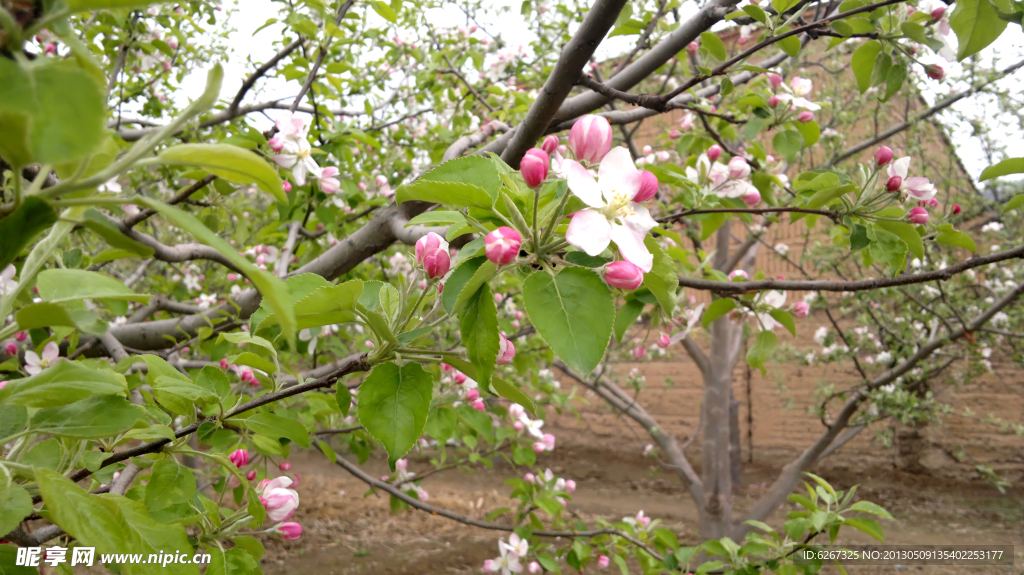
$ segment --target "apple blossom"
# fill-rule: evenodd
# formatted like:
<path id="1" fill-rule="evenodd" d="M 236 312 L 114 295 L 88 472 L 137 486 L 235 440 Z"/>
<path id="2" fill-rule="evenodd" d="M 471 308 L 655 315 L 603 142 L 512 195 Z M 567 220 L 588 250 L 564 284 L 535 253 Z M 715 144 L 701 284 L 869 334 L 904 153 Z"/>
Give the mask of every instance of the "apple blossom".
<path id="1" fill-rule="evenodd" d="M 485 561 L 484 566 L 484 570 L 488 572 L 499 572 L 503 575 L 510 575 L 513 573 L 520 573 L 523 569 L 519 562 L 519 555 L 509 551 L 503 542 L 499 542 L 499 548 L 500 556 L 494 559 Z"/>
<path id="2" fill-rule="evenodd" d="M 680 120 L 680 129 L 685 132 L 692 130 L 695 124 L 694 123 L 695 117 L 693 113 L 689 112 L 685 112 Z"/>
<path id="3" fill-rule="evenodd" d="M 524 424 L 526 431 L 531 435 L 539 439 L 543 438 L 544 434 L 540 431 L 545 422 L 541 419 L 531 420 L 525 415 L 520 417 L 520 421 Z"/>
<path id="4" fill-rule="evenodd" d="M 416 241 L 415 250 L 417 262 L 422 266 L 428 278 L 433 279 L 441 278 L 447 274 L 451 266 L 451 259 L 448 242 L 434 232 L 431 232 Z"/>
<path id="5" fill-rule="evenodd" d="M 775 290 L 765 292 L 761 292 L 755 301 L 763 305 L 773 309 L 780 309 L 786 300 L 786 292 Z M 762 331 L 772 331 L 776 326 L 781 325 L 768 311 L 764 313 L 755 313 Z"/>
<path id="6" fill-rule="evenodd" d="M 517 419 L 525 413 L 525 409 L 521 404 L 514 403 L 508 407 L 508 411 L 509 415 L 513 418 Z"/>
<path id="7" fill-rule="evenodd" d="M 489 260 L 497 265 L 505 265 L 511 263 L 518 256 L 522 242 L 522 236 L 515 230 L 506 226 L 501 226 L 488 234 L 485 238 L 485 252 L 486 256 Z"/>
<path id="8" fill-rule="evenodd" d="M 927 224 L 929 217 L 928 211 L 922 207 L 914 207 L 907 213 L 907 219 L 910 223 L 918 225 L 923 225 Z"/>
<path id="9" fill-rule="evenodd" d="M 692 41 L 687 45 L 686 50 L 688 54 L 693 55 L 698 51 L 699 47 L 698 43 L 696 41 Z"/>
<path id="10" fill-rule="evenodd" d="M 339 170 L 335 167 L 331 167 L 330 166 L 322 169 L 318 178 L 320 190 L 327 194 L 334 194 L 341 190 L 340 182 L 337 177 Z"/>
<path id="11" fill-rule="evenodd" d="M 261 501 L 266 509 L 268 518 L 276 522 L 286 521 L 293 515 L 299 504 L 299 496 L 297 492 L 289 488 L 294 482 L 284 475 L 271 480 L 264 480 L 257 487 L 257 491 L 261 496 Z"/>
<path id="12" fill-rule="evenodd" d="M 543 150 L 539 148 L 531 148 L 522 159 L 520 163 L 520 170 L 523 177 L 528 186 L 532 187 L 536 187 L 544 181 L 548 174 L 550 163 L 550 159 L 547 153 Z"/>
<path id="13" fill-rule="evenodd" d="M 18 348 L 16 342 L 12 341 L 8 341 L 4 343 L 3 351 L 8 355 L 13 356 L 18 353 Z"/>
<path id="14" fill-rule="evenodd" d="M 456 384 L 461 385 L 465 383 L 467 381 L 468 377 L 464 374 L 460 372 L 455 375 L 454 380 Z"/>
<path id="15" fill-rule="evenodd" d="M 292 466 L 289 462 L 283 462 L 278 466 L 280 470 L 286 472 L 290 470 Z"/>
<path id="16" fill-rule="evenodd" d="M 481 398 L 471 402 L 470 405 L 472 408 L 478 411 L 485 411 L 486 407 L 484 402 Z"/>
<path id="17" fill-rule="evenodd" d="M 712 162 L 716 162 L 720 156 L 723 150 L 721 146 L 717 144 L 713 144 L 707 151 L 707 158 Z"/>
<path id="18" fill-rule="evenodd" d="M 534 483 L 536 478 L 535 478 L 534 474 L 527 472 L 524 476 L 524 480 L 528 483 Z"/>
<path id="19" fill-rule="evenodd" d="M 894 155 L 892 150 L 886 146 L 880 146 L 874 154 L 874 158 L 878 166 L 882 166 L 892 161 Z"/>
<path id="20" fill-rule="evenodd" d="M 275 526 L 275 532 L 279 534 L 284 540 L 291 541 L 299 539 L 301 537 L 303 530 L 302 526 L 298 523 L 294 522 L 286 522 Z"/>
<path id="21" fill-rule="evenodd" d="M 761 200 L 761 196 L 759 191 L 752 185 L 747 188 L 747 190 L 741 197 L 742 200 L 747 206 L 752 208 L 759 204 Z"/>
<path id="22" fill-rule="evenodd" d="M 960 205 L 958 204 L 954 204 L 952 208 L 952 213 L 953 215 L 957 215 L 961 213 L 962 209 Z"/>
<path id="23" fill-rule="evenodd" d="M 612 287 L 631 291 L 636 289 L 642 284 L 644 275 L 642 270 L 632 263 L 624 260 L 612 262 L 605 266 L 604 280 Z"/>
<path id="24" fill-rule="evenodd" d="M 744 280 L 750 279 L 746 271 L 742 270 L 735 270 L 728 275 L 729 279 L 734 281 L 738 278 Z"/>
<path id="25" fill-rule="evenodd" d="M 891 192 L 899 191 L 902 185 L 903 179 L 901 176 L 896 175 L 891 177 L 886 184 L 886 189 Z"/>
<path id="26" fill-rule="evenodd" d="M 729 177 L 733 179 L 741 179 L 749 177 L 751 169 L 746 159 L 740 156 L 735 156 L 730 159 L 727 166 Z"/>
<path id="27" fill-rule="evenodd" d="M 50 366 L 59 359 L 59 348 L 56 342 L 51 341 L 45 345 L 40 356 L 35 351 L 26 351 L 24 356 L 25 364 L 25 371 L 31 375 L 37 375 Z"/>
<path id="28" fill-rule="evenodd" d="M 600 163 L 609 152 L 612 140 L 612 129 L 607 119 L 591 114 L 579 118 L 573 125 L 570 131 L 568 142 L 569 147 L 573 152 L 577 161 L 583 161 L 593 164 Z"/>
<path id="29" fill-rule="evenodd" d="M 645 207 L 633 201 L 640 190 L 642 177 L 634 165 L 628 151 L 622 146 L 609 151 L 600 165 L 597 180 L 579 163 L 567 160 L 565 168 L 570 190 L 590 208 L 574 213 L 566 233 L 566 239 L 570 244 L 591 256 L 598 256 L 613 240 L 624 258 L 646 272 L 652 270 L 653 256 L 642 241 L 650 230 L 658 225 Z"/>
<path id="30" fill-rule="evenodd" d="M 802 123 L 808 123 L 814 120 L 814 116 L 813 112 L 807 110 L 803 110 L 798 115 L 798 120 Z"/>
<path id="31" fill-rule="evenodd" d="M 597 564 L 601 568 L 606 568 L 610 565 L 610 560 L 608 556 L 602 554 L 598 556 Z"/>
<path id="32" fill-rule="evenodd" d="M 521 538 L 516 534 L 512 533 L 509 538 L 509 542 L 499 541 L 499 547 L 504 546 L 507 552 L 521 558 L 525 556 L 529 550 L 528 540 Z"/>
<path id="33" fill-rule="evenodd" d="M 577 486 L 576 482 L 571 479 L 565 481 L 565 486 L 564 490 L 568 493 L 572 493 L 576 490 Z"/>
<path id="34" fill-rule="evenodd" d="M 559 138 L 555 135 L 551 134 L 544 138 L 541 145 L 541 149 L 550 155 L 554 153 L 557 149 L 559 145 Z"/>
<path id="35" fill-rule="evenodd" d="M 637 360 L 641 360 L 646 354 L 646 347 L 638 344 L 632 348 L 631 355 L 632 353 L 633 358 Z"/>
<path id="36" fill-rule="evenodd" d="M 14 336 L 15 341 L 22 343 L 26 341 L 28 337 L 28 335 L 26 331 L 18 331 Z"/>
<path id="37" fill-rule="evenodd" d="M 240 468 L 248 464 L 249 460 L 249 455 L 246 449 L 239 449 L 229 454 L 229 459 L 236 467 Z"/>
<path id="38" fill-rule="evenodd" d="M 769 107 L 773 108 L 773 109 L 777 107 L 779 105 L 780 101 L 779 97 L 775 95 L 771 95 L 773 96 L 770 96 L 767 103 L 768 103 Z"/>
<path id="39" fill-rule="evenodd" d="M 286 194 L 291 192 L 292 190 L 292 186 L 290 182 L 286 181 L 282 182 L 282 188 Z"/>
<path id="40" fill-rule="evenodd" d="M 637 194 L 633 199 L 633 201 L 638 203 L 646 201 L 652 198 L 657 194 L 659 183 L 657 177 L 649 171 L 646 170 L 641 173 L 641 178 L 640 189 Z"/>
<path id="41" fill-rule="evenodd" d="M 936 195 L 937 191 L 934 185 L 926 177 L 908 177 L 909 167 L 912 158 L 908 156 L 896 160 L 888 167 L 887 172 L 890 177 L 890 181 L 887 185 L 889 188 L 895 175 L 900 177 L 900 185 L 898 189 L 906 192 L 916 200 L 927 200 L 932 198 Z"/>
<path id="42" fill-rule="evenodd" d="M 941 66 L 937 65 L 929 65 L 925 67 L 925 71 L 928 77 L 935 80 L 941 80 L 944 76 L 944 70 Z"/>
<path id="43" fill-rule="evenodd" d="M 511 362 L 515 355 L 515 348 L 513 343 L 508 339 L 504 333 L 499 333 L 499 349 L 496 361 L 496 365 L 504 365 Z"/>
<path id="44" fill-rule="evenodd" d="M 305 184 L 307 173 L 320 178 L 321 168 L 311 156 L 312 150 L 308 142 L 303 120 L 299 118 L 291 118 L 289 113 L 288 121 L 278 120 L 277 125 L 283 140 L 279 144 L 281 148 L 280 153 L 274 155 L 272 159 L 283 168 L 292 170 L 292 174 L 295 181 L 300 186 Z"/>
<path id="45" fill-rule="evenodd" d="M 658 346 L 663 349 L 667 348 L 670 344 L 671 340 L 669 335 L 665 333 L 661 333 L 657 341 Z"/>
<path id="46" fill-rule="evenodd" d="M 792 309 L 793 314 L 798 317 L 803 318 L 809 316 L 810 307 L 808 303 L 801 301 L 793 304 Z"/>
<path id="47" fill-rule="evenodd" d="M 13 279 L 17 271 L 13 264 L 9 264 L 0 274 L 0 297 L 12 294 L 17 290 L 19 283 Z"/>
<path id="48" fill-rule="evenodd" d="M 670 139 L 674 140 L 679 138 L 680 136 L 681 138 L 681 132 L 678 130 L 671 130 L 670 129 L 669 134 Z"/>
<path id="49" fill-rule="evenodd" d="M 541 567 L 539 563 L 535 561 L 529 563 L 528 568 L 527 568 L 530 574 L 536 574 L 541 572 Z"/>
<path id="50" fill-rule="evenodd" d="M 251 481 L 255 479 L 257 475 L 257 471 L 253 470 L 249 472 L 245 476 L 247 480 Z"/>
<path id="51" fill-rule="evenodd" d="M 479 399 L 480 395 L 478 390 L 472 388 L 467 390 L 465 396 L 468 401 L 474 401 Z"/>

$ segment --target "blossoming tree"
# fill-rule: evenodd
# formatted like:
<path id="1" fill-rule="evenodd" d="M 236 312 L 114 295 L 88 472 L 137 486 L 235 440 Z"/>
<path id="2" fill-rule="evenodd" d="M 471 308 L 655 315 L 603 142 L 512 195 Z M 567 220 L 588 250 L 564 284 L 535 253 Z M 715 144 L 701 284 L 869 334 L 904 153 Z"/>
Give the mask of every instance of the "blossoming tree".
<path id="1" fill-rule="evenodd" d="M 87 546 L 110 554 L 202 549 L 214 556 L 207 573 L 258 573 L 262 536 L 301 537 L 289 453 L 314 446 L 346 472 L 391 496 L 394 504 L 507 534 L 483 570 L 508 574 L 610 566 L 650 573 L 728 569 L 814 572 L 821 565 L 794 565 L 793 551 L 857 529 L 879 538 L 886 511 L 807 472 L 876 419 L 936 412 L 924 389 L 956 359 L 1015 341 L 1023 245 L 982 254 L 964 226 L 977 221 L 1015 243 L 1020 234 L 992 226 L 1024 204 L 1021 194 L 999 206 L 982 196 L 940 206 L 938 188 L 913 152 L 900 156 L 885 144 L 911 121 L 839 151 L 827 130 L 857 135 L 856 115 L 844 122 L 835 103 L 816 98 L 814 82 L 791 73 L 806 45 L 826 41 L 850 62 L 858 92 L 881 103 L 945 72 L 918 51 L 963 60 L 974 57 L 1022 15 L 1008 1 L 958 0 L 950 14 L 902 0 L 707 2 L 680 20 L 677 3 L 603 0 L 575 7 L 526 0 L 521 14 L 537 27 L 529 46 L 515 46 L 476 23 L 494 12 L 487 5 L 393 1 L 280 3 L 271 18 L 279 51 L 244 77 L 234 94 L 222 90 L 223 8 L 212 2 L 153 3 L 142 0 L 1 0 L 0 13 L 0 151 L 4 172 L 0 212 L 0 505 L 0 562 L 6 574 L 22 546 Z M 702 544 L 689 547 L 647 513 L 587 525 L 570 513 L 576 482 L 542 469 L 558 438 L 544 430 L 544 413 L 570 405 L 550 368 L 577 381 L 646 429 L 699 507 Z M 737 444 L 731 395 L 733 370 L 748 339 L 747 364 L 761 370 L 777 348 L 777 329 L 798 330 L 815 306 L 833 321 L 817 339 L 830 350 L 802 361 L 854 361 L 864 379 L 851 389 L 830 391 L 821 411 L 825 429 L 752 507 L 740 513 L 731 506 Z M 679 345 L 692 356 L 705 381 L 700 476 L 677 441 L 617 381 L 608 364 L 623 352 L 642 360 L 654 329 L 658 348 Z M 517 469 L 508 495 L 520 503 L 482 522 L 435 506 L 406 456 L 414 451 L 465 466 L 502 456 Z M 794 263 L 805 279 L 768 278 L 752 265 L 765 230 L 782 218 L 822 229 L 828 245 Z M 644 120 L 678 108 L 689 111 L 654 149 L 638 149 L 631 132 Z M 610 64 L 592 61 L 608 33 L 638 37 L 633 49 Z M 428 8 L 464 12 L 466 26 L 442 29 L 423 18 Z M 1012 65 L 928 109 L 929 116 L 1016 70 Z M 283 100 L 252 97 L 270 75 L 298 92 Z M 181 92 L 186 71 L 207 67 L 206 87 L 190 101 Z M 1024 171 L 1024 160 L 1011 158 L 986 170 L 983 180 Z M 732 52 L 710 28 L 727 20 L 741 27 Z M 803 508 L 776 527 L 764 522 L 787 498 Z M 391 475 L 375 478 L 361 466 L 381 448 Z M 899 296 L 918 303 L 897 327 L 880 309 L 907 305 Z M 827 146 L 832 160 L 804 170 L 801 162 Z M 842 309 L 862 326 L 845 332 L 831 314 Z M 843 295 L 788 302 L 791 290 Z M 152 565 L 124 565 L 119 573 L 156 573 Z M 689 298 L 697 290 L 712 294 L 707 306 Z M 767 246 L 788 260 L 786 245 Z"/>

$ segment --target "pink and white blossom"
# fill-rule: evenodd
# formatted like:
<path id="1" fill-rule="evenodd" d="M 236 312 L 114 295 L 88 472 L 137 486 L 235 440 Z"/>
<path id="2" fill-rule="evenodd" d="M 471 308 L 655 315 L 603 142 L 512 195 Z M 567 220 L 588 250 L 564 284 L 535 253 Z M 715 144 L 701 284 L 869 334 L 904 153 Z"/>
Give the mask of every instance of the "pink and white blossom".
<path id="1" fill-rule="evenodd" d="M 611 148 L 612 136 L 612 130 L 608 120 L 600 116 L 592 115 L 585 115 L 577 120 L 571 127 L 568 145 L 573 152 L 577 161 L 583 161 L 594 164 L 602 161 Z"/>
<path id="2" fill-rule="evenodd" d="M 909 167 L 912 158 L 908 156 L 897 159 L 888 167 L 887 172 L 891 179 L 898 176 L 900 179 L 900 185 L 898 189 L 907 193 L 916 200 L 928 200 L 932 198 L 936 195 L 937 191 L 934 185 L 926 177 L 908 177 Z"/>
<path id="3" fill-rule="evenodd" d="M 51 341 L 45 345 L 40 356 L 34 351 L 25 351 L 25 371 L 31 375 L 37 375 L 57 361 L 59 360 L 59 345 L 55 342 Z"/>
<path id="4" fill-rule="evenodd" d="M 17 270 L 13 264 L 9 264 L 0 274 L 0 297 L 6 296 L 15 293 L 19 285 L 19 283 L 13 279 L 15 277 Z"/>
<path id="5" fill-rule="evenodd" d="M 574 214 L 566 234 L 566 239 L 570 244 L 591 256 L 597 256 L 607 248 L 612 241 L 616 244 L 623 257 L 645 272 L 649 272 L 653 264 L 653 256 L 643 242 L 648 232 L 658 225 L 646 208 L 633 201 L 640 190 L 642 177 L 634 165 L 628 150 L 618 146 L 606 155 L 600 165 L 597 180 L 579 163 L 567 160 L 565 168 L 570 191 L 590 207 Z"/>
<path id="6" fill-rule="evenodd" d="M 499 333 L 499 351 L 496 360 L 496 365 L 504 365 L 511 362 L 515 355 L 515 348 L 513 343 L 508 339 L 504 333 Z"/>
<path id="7" fill-rule="evenodd" d="M 488 234 L 485 238 L 485 255 L 489 260 L 498 265 L 506 265 L 512 262 L 518 256 L 522 241 L 521 235 L 515 230 L 506 226 L 501 226 Z"/>

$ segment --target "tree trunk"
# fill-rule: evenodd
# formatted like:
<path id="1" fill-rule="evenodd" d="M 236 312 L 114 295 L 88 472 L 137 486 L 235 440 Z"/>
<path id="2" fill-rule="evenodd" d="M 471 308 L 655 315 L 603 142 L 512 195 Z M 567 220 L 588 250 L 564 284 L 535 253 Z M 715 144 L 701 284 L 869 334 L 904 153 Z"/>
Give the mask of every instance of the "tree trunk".
<path id="1" fill-rule="evenodd" d="M 740 414 L 739 403 L 736 399 L 731 384 L 730 387 L 730 450 L 731 480 L 734 492 L 741 489 L 743 485 L 743 477 L 744 465 L 742 455 L 741 434 L 739 422 Z"/>

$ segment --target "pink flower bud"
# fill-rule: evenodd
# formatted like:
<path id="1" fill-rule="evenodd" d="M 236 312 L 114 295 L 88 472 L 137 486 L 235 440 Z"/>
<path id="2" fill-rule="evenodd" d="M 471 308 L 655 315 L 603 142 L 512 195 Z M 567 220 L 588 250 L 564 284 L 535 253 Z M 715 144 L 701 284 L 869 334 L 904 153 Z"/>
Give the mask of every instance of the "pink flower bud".
<path id="1" fill-rule="evenodd" d="M 531 575 L 536 574 L 541 572 L 541 567 L 539 563 L 535 561 L 530 562 L 527 569 Z"/>
<path id="2" fill-rule="evenodd" d="M 916 10 L 915 8 L 911 6 L 907 6 L 907 14 L 908 16 L 913 14 L 917 11 Z"/>
<path id="3" fill-rule="evenodd" d="M 454 380 L 456 384 L 461 385 L 465 383 L 467 379 L 466 375 L 460 372 L 455 375 Z"/>
<path id="4" fill-rule="evenodd" d="M 541 442 L 535 442 L 532 446 L 533 450 L 538 454 L 542 453 L 546 450 L 545 445 Z"/>
<path id="5" fill-rule="evenodd" d="M 937 21 L 942 19 L 945 14 L 946 9 L 943 5 L 932 10 L 930 14 L 933 20 Z"/>
<path id="6" fill-rule="evenodd" d="M 744 194 L 741 198 L 748 207 L 752 208 L 758 205 L 761 200 L 761 196 L 758 190 L 750 188 L 748 192 Z"/>
<path id="7" fill-rule="evenodd" d="M 14 336 L 15 341 L 20 342 L 18 343 L 24 342 L 26 341 L 28 336 L 26 331 L 18 331 Z"/>
<path id="8" fill-rule="evenodd" d="M 505 265 L 515 260 L 518 255 L 522 241 L 521 235 L 515 230 L 506 226 L 502 226 L 491 232 L 485 237 L 485 253 L 487 258 L 494 263 L 498 265 Z"/>
<path id="9" fill-rule="evenodd" d="M 687 45 L 686 50 L 688 54 L 693 55 L 698 51 L 699 47 L 697 41 L 692 41 L 694 42 L 691 42 Z"/>
<path id="10" fill-rule="evenodd" d="M 535 479 L 535 478 L 534 474 L 530 473 L 526 473 L 524 476 L 524 480 L 528 483 L 534 483 Z"/>
<path id="11" fill-rule="evenodd" d="M 745 280 L 749 279 L 748 274 L 743 270 L 735 270 L 728 275 L 730 280 L 734 280 L 738 278 Z"/>
<path id="12" fill-rule="evenodd" d="M 565 484 L 565 488 L 564 490 L 568 493 L 572 493 L 576 490 L 577 486 L 576 481 L 569 479 L 571 480 L 566 480 Z"/>
<path id="13" fill-rule="evenodd" d="M 4 353 L 10 356 L 15 356 L 18 352 L 17 344 L 13 341 L 9 341 L 4 344 Z"/>
<path id="14" fill-rule="evenodd" d="M 286 472 L 290 470 L 292 466 L 289 462 L 281 462 L 283 463 L 279 464 L 279 469 L 284 472 Z"/>
<path id="15" fill-rule="evenodd" d="M 522 421 L 521 421 L 516 420 L 513 424 L 513 428 L 517 431 L 521 431 L 524 429 L 524 425 Z"/>
<path id="16" fill-rule="evenodd" d="M 612 129 L 607 119 L 591 114 L 579 118 L 571 128 L 568 143 L 569 147 L 573 152 L 577 160 L 585 161 L 594 164 L 599 163 L 610 150 L 612 141 Z"/>
<path id="17" fill-rule="evenodd" d="M 290 193 L 292 190 L 292 186 L 290 182 L 284 181 L 286 182 L 282 182 L 282 187 L 285 193 Z"/>
<path id="18" fill-rule="evenodd" d="M 606 568 L 610 565 L 610 560 L 608 556 L 604 555 L 598 555 L 598 566 L 601 568 Z"/>
<path id="19" fill-rule="evenodd" d="M 255 479 L 257 475 L 257 471 L 253 470 L 249 472 L 245 476 L 247 480 L 251 481 Z"/>
<path id="20" fill-rule="evenodd" d="M 665 333 L 661 333 L 657 341 L 658 346 L 663 349 L 667 348 L 670 344 L 671 340 L 669 335 Z"/>
<path id="21" fill-rule="evenodd" d="M 361 182 L 357 184 L 357 190 L 358 188 L 361 192 L 365 192 L 367 189 L 366 183 Z"/>
<path id="22" fill-rule="evenodd" d="M 903 180 L 901 176 L 895 175 L 888 180 L 886 184 L 886 189 L 891 192 L 896 192 L 901 188 Z"/>
<path id="23" fill-rule="evenodd" d="M 472 408 L 478 411 L 485 411 L 486 408 L 484 403 L 483 400 L 478 399 L 478 400 L 471 402 L 470 404 Z"/>
<path id="24" fill-rule="evenodd" d="M 769 107 L 774 108 L 775 108 L 779 105 L 780 101 L 780 100 L 777 96 L 773 95 L 774 96 L 769 97 L 768 102 Z"/>
<path id="25" fill-rule="evenodd" d="M 248 452 L 244 449 L 239 449 L 229 454 L 229 460 L 239 468 L 243 467 L 245 465 L 249 462 L 249 456 Z"/>
<path id="26" fill-rule="evenodd" d="M 631 351 L 633 358 L 637 360 L 641 360 L 646 354 L 646 348 L 642 345 L 636 345 Z"/>
<path id="27" fill-rule="evenodd" d="M 220 366 L 222 370 L 227 370 L 229 365 L 227 359 L 223 357 L 220 361 Z"/>
<path id="28" fill-rule="evenodd" d="M 931 199 L 920 202 L 920 204 L 924 207 L 933 209 L 938 207 L 939 201 L 935 198 L 929 198 Z"/>
<path id="29" fill-rule="evenodd" d="M 909 212 L 907 216 L 908 221 L 916 225 L 926 225 L 929 219 L 929 215 L 926 209 L 922 207 L 914 207 Z"/>
<path id="30" fill-rule="evenodd" d="M 750 167 L 746 159 L 741 156 L 735 156 L 728 161 L 728 174 L 731 179 L 742 179 L 748 177 L 751 171 Z"/>
<path id="31" fill-rule="evenodd" d="M 874 158 L 878 166 L 882 166 L 888 164 L 892 160 L 894 155 L 892 150 L 886 146 L 880 146 L 874 154 Z"/>
<path id="32" fill-rule="evenodd" d="M 657 194 L 659 185 L 657 177 L 649 171 L 645 170 L 641 174 L 641 179 L 640 188 L 633 200 L 634 202 L 639 203 L 646 201 L 652 198 Z"/>
<path id="33" fill-rule="evenodd" d="M 803 318 L 808 316 L 810 311 L 810 307 L 808 303 L 801 301 L 793 304 L 792 309 L 793 314 L 798 317 Z"/>
<path id="34" fill-rule="evenodd" d="M 371 340 L 367 339 L 366 341 L 365 339 L 364 345 L 369 348 L 374 348 L 375 346 L 374 342 Z"/>
<path id="35" fill-rule="evenodd" d="M 679 138 L 681 136 L 681 132 L 677 130 L 670 130 L 669 135 L 670 139 L 674 140 Z"/>
<path id="36" fill-rule="evenodd" d="M 547 451 L 553 451 L 555 447 L 556 441 L 555 436 L 549 433 L 545 433 L 540 441 Z"/>
<path id="37" fill-rule="evenodd" d="M 604 280 L 613 287 L 630 291 L 637 289 L 643 283 L 643 273 L 641 269 L 632 263 L 624 260 L 620 260 L 611 263 L 605 266 Z"/>
<path id="38" fill-rule="evenodd" d="M 518 320 L 522 320 L 524 317 L 524 312 L 520 311 L 517 310 L 514 315 L 515 319 Z"/>
<path id="39" fill-rule="evenodd" d="M 531 148 L 522 159 L 520 163 L 520 170 L 523 177 L 528 186 L 535 187 L 542 183 L 548 175 L 550 160 L 547 153 L 543 150 L 539 148 Z"/>
<path id="40" fill-rule="evenodd" d="M 496 365 L 504 365 L 511 362 L 515 355 L 515 348 L 512 342 L 508 340 L 504 333 L 499 333 L 499 351 L 496 360 Z"/>
<path id="41" fill-rule="evenodd" d="M 448 243 L 436 233 L 431 232 L 416 241 L 415 250 L 417 262 L 422 265 L 427 275 L 430 279 L 440 278 L 447 274 L 451 266 L 451 257 L 448 250 Z"/>
<path id="42" fill-rule="evenodd" d="M 645 145 L 642 149 L 642 153 L 645 155 L 649 155 L 653 152 L 653 148 L 649 145 Z"/>
<path id="43" fill-rule="evenodd" d="M 479 399 L 480 395 L 478 390 L 474 388 L 472 389 L 468 389 L 465 394 L 467 401 L 474 401 Z"/>
<path id="44" fill-rule="evenodd" d="M 722 150 L 721 145 L 715 144 L 708 149 L 707 154 L 708 159 L 712 162 L 714 162 L 721 156 Z"/>
<path id="45" fill-rule="evenodd" d="M 558 137 L 552 134 L 544 138 L 541 145 L 541 149 L 549 155 L 555 152 L 559 145 L 559 141 Z"/>
<path id="46" fill-rule="evenodd" d="M 301 537 L 303 529 L 299 523 L 293 522 L 280 523 L 275 528 L 275 532 L 280 535 L 282 539 L 289 541 L 297 540 Z"/>
<path id="47" fill-rule="evenodd" d="M 807 110 L 803 110 L 798 115 L 798 120 L 802 123 L 806 123 L 810 122 L 814 120 L 814 116 L 813 112 Z"/>
<path id="48" fill-rule="evenodd" d="M 180 46 L 176 37 L 171 37 L 167 39 L 167 43 L 169 47 L 173 50 L 178 50 L 176 49 Z"/>
<path id="49" fill-rule="evenodd" d="M 268 143 L 269 147 L 275 152 L 280 153 L 284 149 L 285 141 L 282 136 L 274 136 Z"/>
<path id="50" fill-rule="evenodd" d="M 778 89 L 782 85 L 784 81 L 782 77 L 778 74 L 774 73 L 769 73 L 768 77 L 770 84 L 773 89 Z"/>
<path id="51" fill-rule="evenodd" d="M 925 71 L 929 78 L 936 80 L 941 80 L 944 76 L 944 70 L 941 66 L 937 65 L 930 65 L 925 67 Z"/>
<path id="52" fill-rule="evenodd" d="M 952 213 L 953 215 L 957 215 L 961 213 L 962 209 L 960 205 L 958 204 L 954 204 L 952 208 Z"/>

